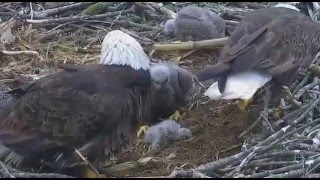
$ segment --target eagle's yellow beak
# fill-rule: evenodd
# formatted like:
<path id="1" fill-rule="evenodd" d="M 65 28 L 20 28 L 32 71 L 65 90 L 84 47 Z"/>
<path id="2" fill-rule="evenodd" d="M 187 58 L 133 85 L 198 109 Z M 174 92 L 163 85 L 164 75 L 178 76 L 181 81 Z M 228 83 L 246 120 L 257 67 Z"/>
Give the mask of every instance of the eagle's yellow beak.
<path id="1" fill-rule="evenodd" d="M 252 104 L 253 100 L 253 98 L 249 98 L 251 99 L 242 100 L 238 100 L 237 103 L 237 105 L 242 112 L 247 111 L 248 106 L 250 106 Z"/>
<path id="2" fill-rule="evenodd" d="M 148 125 L 143 125 L 145 126 L 141 126 L 137 133 L 137 137 L 139 138 L 142 134 L 143 133 L 144 135 L 149 127 Z"/>

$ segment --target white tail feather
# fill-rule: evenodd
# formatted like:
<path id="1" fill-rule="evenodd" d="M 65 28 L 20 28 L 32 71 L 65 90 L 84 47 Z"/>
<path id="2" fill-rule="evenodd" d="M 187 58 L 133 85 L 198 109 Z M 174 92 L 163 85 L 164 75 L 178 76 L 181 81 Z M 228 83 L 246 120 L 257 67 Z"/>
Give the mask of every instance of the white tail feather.
<path id="1" fill-rule="evenodd" d="M 230 75 L 227 80 L 225 89 L 223 93 L 221 94 L 218 88 L 218 82 L 213 83 L 206 91 L 204 95 L 209 97 L 211 99 L 242 99 L 244 100 L 249 99 L 255 94 L 258 89 L 265 85 L 265 83 L 266 83 L 272 79 L 271 75 L 258 72 L 254 71 L 247 71 L 241 73 Z"/>

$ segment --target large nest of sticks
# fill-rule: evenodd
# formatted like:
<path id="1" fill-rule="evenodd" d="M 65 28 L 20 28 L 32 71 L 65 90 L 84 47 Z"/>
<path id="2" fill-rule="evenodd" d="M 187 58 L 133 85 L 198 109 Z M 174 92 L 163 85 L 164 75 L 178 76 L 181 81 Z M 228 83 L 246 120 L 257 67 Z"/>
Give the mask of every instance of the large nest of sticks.
<path id="1" fill-rule="evenodd" d="M 190 96 L 191 100 L 183 120 L 179 122 L 190 128 L 194 137 L 187 141 L 178 141 L 163 147 L 159 150 L 147 152 L 148 145 L 144 143 L 142 138 L 137 140 L 136 147 L 128 154 L 119 154 L 116 159 L 107 163 L 99 172 L 109 177 L 319 177 L 320 127 L 319 86 L 320 82 L 316 75 L 320 72 L 318 66 L 320 61 L 316 61 L 309 69 L 300 72 L 300 76 L 292 86 L 284 88 L 285 95 L 281 104 L 284 111 L 281 115 L 274 109 L 268 111 L 268 120 L 272 134 L 266 133 L 259 128 L 259 113 L 263 107 L 261 94 L 257 94 L 254 103 L 247 112 L 240 112 L 234 101 L 211 101 L 202 96 L 203 88 L 198 84 Z M 88 2 L 84 3 L 68 2 L 27 3 L 23 2 L 0 3 L 0 16 L 1 20 L 0 31 L 1 39 L 0 56 L 0 101 L 8 98 L 3 92 L 11 88 L 57 71 L 56 63 L 63 63 L 84 64 L 95 63 L 99 58 L 102 39 L 110 30 L 119 29 L 135 37 L 143 46 L 154 61 L 172 61 L 193 72 L 198 71 L 206 65 L 215 63 L 225 40 L 221 39 L 213 42 L 209 48 L 200 44 L 202 48 L 194 49 L 195 45 L 185 44 L 171 46 L 161 44 L 172 42 L 170 38 L 164 36 L 161 30 L 162 23 L 180 9 L 192 3 L 169 3 L 162 5 L 157 3 L 125 2 Z M 275 3 L 193 3 L 195 6 L 208 7 L 226 20 L 227 30 L 227 36 L 231 33 L 245 12 L 274 5 Z M 2 177 L 67 177 L 59 174 L 41 174 L 36 170 L 24 171 L 14 169 L 0 162 L 0 173 Z M 208 88 L 210 81 L 203 85 Z"/>

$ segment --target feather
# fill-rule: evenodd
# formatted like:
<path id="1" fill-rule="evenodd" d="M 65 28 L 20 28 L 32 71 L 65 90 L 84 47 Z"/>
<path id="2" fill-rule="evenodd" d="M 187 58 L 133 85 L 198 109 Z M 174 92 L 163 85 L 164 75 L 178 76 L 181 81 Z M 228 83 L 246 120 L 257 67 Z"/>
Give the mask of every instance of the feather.
<path id="1" fill-rule="evenodd" d="M 217 82 L 213 83 L 205 92 L 204 95 L 207 96 L 212 99 L 242 99 L 244 100 L 249 99 L 254 95 L 256 91 L 260 88 L 266 83 L 272 79 L 272 76 L 268 75 L 268 74 L 255 71 L 248 71 L 240 73 L 229 75 L 228 80 L 227 78 L 225 90 L 221 93 L 220 93 Z"/>

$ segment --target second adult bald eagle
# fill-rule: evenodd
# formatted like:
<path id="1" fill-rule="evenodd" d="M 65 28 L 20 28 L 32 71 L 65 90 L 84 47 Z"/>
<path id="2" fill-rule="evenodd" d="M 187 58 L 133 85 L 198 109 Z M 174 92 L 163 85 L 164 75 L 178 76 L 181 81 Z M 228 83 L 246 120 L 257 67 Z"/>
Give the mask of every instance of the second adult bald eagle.
<path id="1" fill-rule="evenodd" d="M 305 68 L 309 66 L 319 50 L 320 44 L 319 34 L 320 24 L 311 20 L 310 18 L 295 10 L 279 7 L 271 7 L 248 12 L 232 33 L 222 52 L 217 64 L 203 70 L 196 75 L 201 82 L 210 78 L 218 78 L 218 82 L 213 84 L 205 94 L 214 99 L 241 99 L 248 102 L 257 90 L 271 80 L 273 84 L 271 88 L 272 96 L 272 100 L 278 100 L 283 85 L 287 85 L 293 81 L 299 67 Z"/>
<path id="2" fill-rule="evenodd" d="M 187 95 L 194 86 L 193 74 L 187 70 L 176 65 L 171 63 L 153 63 L 150 70 L 152 82 L 151 95 L 151 99 L 152 99 L 150 104 L 151 108 L 151 114 L 152 124 L 160 123 L 160 118 L 164 119 L 168 118 L 177 120 L 182 117 L 178 110 L 183 107 L 187 105 Z M 140 136 L 141 131 L 145 131 L 147 126 L 145 126 L 138 132 L 138 136 Z"/>
<path id="3" fill-rule="evenodd" d="M 75 148 L 91 161 L 103 159 L 103 155 L 126 147 L 135 139 L 137 130 L 142 123 L 149 120 L 150 89 L 151 85 L 150 68 L 150 61 L 139 43 L 129 35 L 120 31 L 116 30 L 108 33 L 105 37 L 102 44 L 101 59 L 99 64 L 83 65 L 61 65 L 62 71 L 37 80 L 32 83 L 13 90 L 9 92 L 14 97 L 2 105 L 0 112 L 0 139 L 4 146 L 23 158 L 17 159 L 13 156 L 6 160 L 19 168 L 28 162 L 39 162 L 43 160 L 52 162 L 53 157 L 59 154 L 67 159 L 73 156 Z"/>

